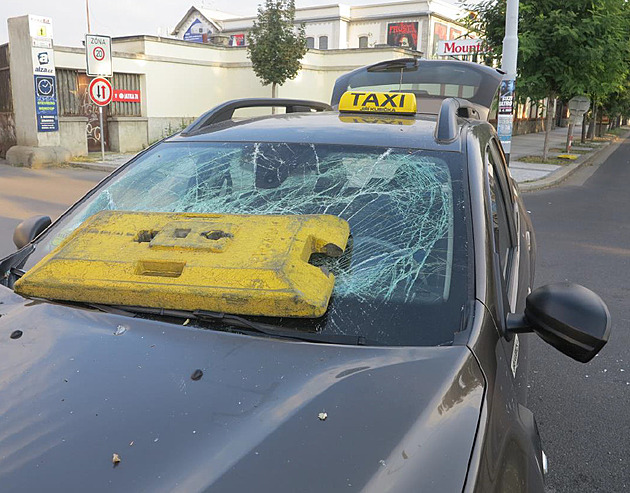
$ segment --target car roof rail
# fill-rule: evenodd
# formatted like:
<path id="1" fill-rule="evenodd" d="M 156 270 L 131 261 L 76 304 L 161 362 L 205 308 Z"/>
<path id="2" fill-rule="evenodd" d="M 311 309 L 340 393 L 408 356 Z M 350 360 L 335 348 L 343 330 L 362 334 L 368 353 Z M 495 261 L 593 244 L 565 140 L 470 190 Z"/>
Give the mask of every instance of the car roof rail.
<path id="1" fill-rule="evenodd" d="M 313 110 L 318 111 L 328 111 L 332 110 L 330 105 L 322 102 L 307 100 L 275 98 L 245 98 L 227 101 L 216 106 L 199 117 L 181 132 L 181 135 L 186 135 L 206 127 L 210 125 L 229 120 L 233 117 L 234 112 L 238 109 L 260 107 L 285 107 L 287 113 L 306 112 Z"/>
<path id="2" fill-rule="evenodd" d="M 442 101 L 438 116 L 435 131 L 435 139 L 440 143 L 449 143 L 456 139 L 458 134 L 458 118 L 463 118 L 480 119 L 480 114 L 476 105 L 467 100 L 459 98 L 447 98 Z"/>

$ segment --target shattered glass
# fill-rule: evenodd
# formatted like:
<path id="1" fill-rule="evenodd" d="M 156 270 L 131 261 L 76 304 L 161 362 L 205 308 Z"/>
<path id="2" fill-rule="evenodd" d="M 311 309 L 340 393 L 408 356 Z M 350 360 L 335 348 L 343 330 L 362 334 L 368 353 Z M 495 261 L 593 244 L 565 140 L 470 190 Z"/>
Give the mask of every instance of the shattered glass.
<path id="1" fill-rule="evenodd" d="M 157 147 L 101 188 L 40 243 L 37 254 L 39 258 L 53 249 L 88 217 L 102 210 L 244 214 L 330 214 L 340 216 L 350 223 L 351 238 L 345 252 L 339 259 L 314 254 L 310 263 L 328 268 L 336 277 L 329 313 L 321 320 L 312 322 L 310 328 L 346 333 L 365 333 L 361 325 L 382 318 L 390 325 L 398 325 L 385 312 L 403 313 L 402 307 L 413 307 L 405 312 L 405 320 L 424 305 L 426 314 L 438 314 L 447 305 L 458 310 L 462 303 L 461 298 L 450 302 L 454 269 L 462 275 L 464 263 L 461 241 L 456 241 L 455 221 L 461 222 L 461 192 L 454 198 L 454 192 L 462 178 L 454 179 L 445 155 L 416 149 L 378 148 L 351 146 L 274 143 L 204 143 L 184 144 L 168 143 Z M 383 338 L 392 327 L 379 327 L 376 336 Z M 458 327 L 447 330 L 451 337 Z"/>

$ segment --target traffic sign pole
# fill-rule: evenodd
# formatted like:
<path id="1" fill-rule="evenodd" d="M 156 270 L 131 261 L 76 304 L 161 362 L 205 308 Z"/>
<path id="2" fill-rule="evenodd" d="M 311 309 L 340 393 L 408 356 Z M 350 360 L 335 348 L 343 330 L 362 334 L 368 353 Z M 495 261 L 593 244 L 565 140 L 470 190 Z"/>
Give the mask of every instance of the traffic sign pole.
<path id="1" fill-rule="evenodd" d="M 102 161 L 104 161 L 105 153 L 104 146 L 104 142 L 105 134 L 103 126 L 103 106 L 99 106 L 99 121 L 101 132 L 100 131 L 101 141 L 101 149 Z"/>
<path id="2" fill-rule="evenodd" d="M 92 101 L 99 106 L 99 120 L 101 132 L 101 150 L 102 158 L 104 161 L 104 141 L 105 135 L 103 119 L 103 106 L 107 106 L 111 102 L 113 95 L 113 89 L 110 82 L 104 78 L 100 77 L 92 80 L 88 87 L 88 92 Z"/>

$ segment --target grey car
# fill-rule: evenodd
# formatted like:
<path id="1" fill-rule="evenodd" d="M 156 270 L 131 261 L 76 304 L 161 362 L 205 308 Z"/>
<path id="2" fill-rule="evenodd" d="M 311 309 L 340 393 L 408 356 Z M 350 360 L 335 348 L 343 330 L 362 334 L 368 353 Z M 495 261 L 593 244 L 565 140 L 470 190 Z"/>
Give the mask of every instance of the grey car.
<path id="1" fill-rule="evenodd" d="M 228 102 L 203 115 L 187 129 L 148 148 L 105 179 L 52 224 L 46 216 L 26 220 L 13 234 L 18 250 L 0 262 L 0 479 L 3 491 L 144 491 L 281 492 L 543 491 L 546 463 L 535 420 L 526 403 L 528 332 L 533 332 L 572 358 L 587 362 L 605 345 L 610 331 L 609 311 L 599 297 L 581 286 L 561 282 L 532 291 L 536 245 L 532 226 L 494 129 L 486 120 L 502 76 L 497 70 L 469 63 L 403 59 L 365 67 L 339 78 L 330 105 L 304 100 L 245 99 Z M 348 245 L 341 256 L 313 255 L 308 262 L 336 277 L 327 312 L 320 318 L 272 317 L 197 310 L 101 303 L 98 298 L 83 301 L 24 297 L 13 290 L 17 281 L 67 242 L 83 222 L 102 211 L 259 215 L 327 214 L 341 217 L 351 225 Z M 369 112 L 339 104 L 345 92 L 367 95 L 381 90 L 389 101 L 411 94 L 417 102 L 416 114 L 400 114 L 385 106 Z M 239 108 L 282 106 L 286 113 L 235 119 Z"/>

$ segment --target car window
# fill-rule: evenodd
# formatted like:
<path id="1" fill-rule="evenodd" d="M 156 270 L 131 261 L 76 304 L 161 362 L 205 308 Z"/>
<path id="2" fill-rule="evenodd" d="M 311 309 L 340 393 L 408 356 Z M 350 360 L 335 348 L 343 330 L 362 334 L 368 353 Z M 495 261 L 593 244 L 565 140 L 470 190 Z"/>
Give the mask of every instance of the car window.
<path id="1" fill-rule="evenodd" d="M 38 242 L 36 254 L 27 262 L 27 268 L 55 247 L 88 217 L 102 210 L 244 214 L 334 214 L 349 221 L 351 237 L 345 253 L 341 258 L 311 257 L 311 264 L 325 266 L 337 277 L 327 315 L 317 320 L 280 320 L 275 323 L 333 333 L 355 334 L 395 345 L 431 345 L 448 343 L 459 328 L 461 308 L 468 298 L 467 237 L 465 219 L 467 212 L 460 154 L 406 149 L 259 142 L 254 143 L 163 143 L 147 153 L 96 191 L 82 204 L 61 220 Z"/>
<path id="2" fill-rule="evenodd" d="M 495 249 L 499 256 L 502 276 L 503 280 L 507 283 L 509 274 L 509 263 L 511 250 L 513 246 L 511 231 L 511 226 L 508 218 L 509 210 L 506 203 L 497 168 L 496 162 L 488 147 L 486 153 L 490 199 L 494 237 Z"/>

